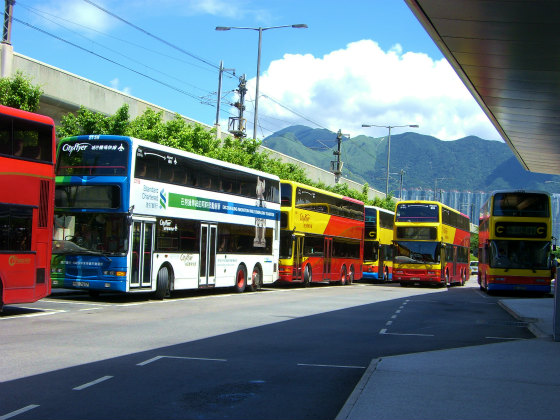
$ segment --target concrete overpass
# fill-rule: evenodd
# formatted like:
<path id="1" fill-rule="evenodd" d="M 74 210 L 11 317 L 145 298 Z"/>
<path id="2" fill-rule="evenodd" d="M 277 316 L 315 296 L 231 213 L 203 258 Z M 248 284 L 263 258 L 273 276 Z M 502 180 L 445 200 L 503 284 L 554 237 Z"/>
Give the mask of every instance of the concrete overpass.
<path id="1" fill-rule="evenodd" d="M 75 112 L 82 106 L 92 111 L 108 115 L 112 115 L 125 104 L 129 104 L 129 114 L 132 119 L 142 114 L 148 109 L 163 113 L 164 122 L 173 119 L 177 113 L 131 96 L 124 93 L 14 52 L 12 45 L 3 43 L 0 46 L 0 77 L 9 77 L 19 71 L 30 77 L 33 83 L 40 85 L 44 92 L 40 100 L 39 113 L 50 116 L 56 123 L 60 122 L 62 116 L 70 112 Z M 267 148 L 261 146 L 262 150 L 286 163 L 292 163 L 305 169 L 309 177 L 314 180 L 329 185 L 334 185 L 334 175 L 330 172 L 311 165 Z M 348 184 L 351 188 L 361 191 L 363 185 L 342 177 L 340 182 Z M 370 199 L 377 197 L 383 198 L 385 194 L 370 187 L 368 195 Z M 184 116 L 180 116 L 188 123 L 199 124 L 208 129 L 212 127 Z M 226 133 L 222 133 L 220 137 L 224 138 Z"/>

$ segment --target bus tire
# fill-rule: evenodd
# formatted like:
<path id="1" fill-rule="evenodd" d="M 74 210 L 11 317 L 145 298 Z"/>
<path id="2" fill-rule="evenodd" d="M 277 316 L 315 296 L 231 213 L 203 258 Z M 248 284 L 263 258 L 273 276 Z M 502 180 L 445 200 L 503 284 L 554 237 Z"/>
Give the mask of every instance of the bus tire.
<path id="1" fill-rule="evenodd" d="M 168 267 L 162 266 L 158 272 L 156 283 L 156 289 L 154 293 L 154 299 L 162 300 L 169 295 L 169 284 L 170 286 L 169 277 L 169 272 Z"/>
<path id="2" fill-rule="evenodd" d="M 244 292 L 247 285 L 247 271 L 246 267 L 242 264 L 240 264 L 237 269 L 236 274 L 235 280 L 235 284 L 234 288 L 237 293 L 242 293 Z"/>
<path id="3" fill-rule="evenodd" d="M 347 277 L 347 284 L 351 285 L 354 281 L 355 274 L 355 270 L 353 265 L 350 266 L 350 271 Z"/>
<path id="4" fill-rule="evenodd" d="M 341 279 L 335 284 L 344 285 L 346 284 L 347 274 L 346 266 L 344 264 L 341 268 L 339 279 Z"/>
<path id="5" fill-rule="evenodd" d="M 254 292 L 262 289 L 263 280 L 262 275 L 262 271 L 259 265 L 257 263 L 253 269 L 251 280 L 250 291 Z"/>
<path id="6" fill-rule="evenodd" d="M 305 288 L 310 286 L 312 280 L 312 276 L 311 267 L 308 265 L 307 264 L 304 270 L 303 281 L 302 285 L 305 287 Z"/>

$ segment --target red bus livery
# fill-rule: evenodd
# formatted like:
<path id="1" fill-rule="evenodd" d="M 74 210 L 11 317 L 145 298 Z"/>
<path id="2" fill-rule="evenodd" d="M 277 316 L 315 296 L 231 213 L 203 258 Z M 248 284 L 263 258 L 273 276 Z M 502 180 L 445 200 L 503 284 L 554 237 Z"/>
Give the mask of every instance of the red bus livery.
<path id="1" fill-rule="evenodd" d="M 0 310 L 4 304 L 12 304 L 33 302 L 50 294 L 50 261 L 51 257 L 54 203 L 54 170 L 55 136 L 54 122 L 51 118 L 7 107 L 0 105 L 0 298 Z"/>
<path id="2" fill-rule="evenodd" d="M 346 285 L 362 278 L 362 266 L 365 211 L 363 202 L 347 197 L 294 182 L 281 180 L 281 215 L 280 240 L 279 281 L 302 283 L 305 287 L 311 283 L 332 282 Z"/>

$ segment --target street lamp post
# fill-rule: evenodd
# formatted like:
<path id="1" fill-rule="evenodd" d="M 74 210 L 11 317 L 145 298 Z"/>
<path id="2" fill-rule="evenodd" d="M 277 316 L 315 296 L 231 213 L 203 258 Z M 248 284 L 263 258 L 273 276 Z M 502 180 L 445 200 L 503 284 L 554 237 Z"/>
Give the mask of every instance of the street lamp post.
<path id="1" fill-rule="evenodd" d="M 405 125 L 391 126 L 378 125 L 370 124 L 362 124 L 362 127 L 372 127 L 387 128 L 388 130 L 388 138 L 387 161 L 387 169 L 386 174 L 387 172 L 386 181 L 386 197 L 388 197 L 389 187 L 389 174 L 390 154 L 390 150 L 391 130 L 392 128 L 409 127 L 413 128 L 417 128 L 420 126 L 416 124 Z"/>
<path id="2" fill-rule="evenodd" d="M 237 29 L 254 30 L 259 32 L 258 47 L 257 68 L 256 83 L 255 104 L 254 125 L 253 140 L 257 138 L 258 105 L 259 95 L 260 66 L 261 56 L 262 35 L 263 31 L 271 29 L 284 28 L 308 28 L 307 24 L 293 24 L 291 25 L 286 25 L 267 27 L 225 27 L 219 26 L 214 29 L 217 31 L 228 31 L 232 29 Z"/>

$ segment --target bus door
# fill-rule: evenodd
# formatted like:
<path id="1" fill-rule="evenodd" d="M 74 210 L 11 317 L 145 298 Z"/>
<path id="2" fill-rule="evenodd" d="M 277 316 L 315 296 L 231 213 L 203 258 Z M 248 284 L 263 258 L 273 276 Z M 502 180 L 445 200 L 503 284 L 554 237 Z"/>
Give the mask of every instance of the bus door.
<path id="1" fill-rule="evenodd" d="M 303 279 L 302 278 L 303 252 L 304 236 L 300 235 L 296 235 L 294 243 L 293 265 L 294 269 L 293 278 L 299 280 Z"/>
<path id="2" fill-rule="evenodd" d="M 453 246 L 453 269 L 452 269 L 454 279 L 457 275 L 457 258 L 458 248 L 457 246 Z"/>
<path id="3" fill-rule="evenodd" d="M 199 278 L 199 287 L 205 287 L 214 286 L 215 284 L 217 236 L 217 225 L 202 223 L 200 226 L 200 235 Z"/>
<path id="4" fill-rule="evenodd" d="M 324 237 L 324 248 L 323 271 L 323 279 L 331 280 L 332 255 L 333 249 L 333 237 Z"/>
<path id="5" fill-rule="evenodd" d="M 378 280 L 384 280 L 384 265 L 386 248 L 385 246 L 379 243 L 378 246 L 378 257 L 379 261 L 378 266 Z"/>
<path id="6" fill-rule="evenodd" d="M 130 289 L 141 288 L 151 288 L 152 284 L 152 260 L 154 243 L 155 227 L 155 220 L 133 220 L 132 225 L 132 243 L 130 259 L 131 274 L 130 281 Z"/>

